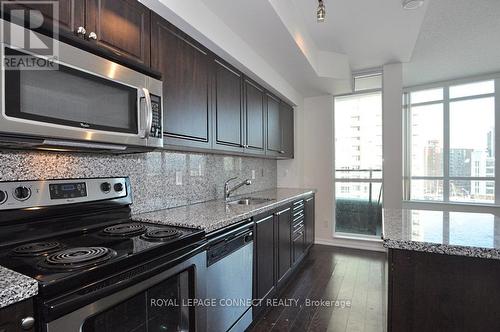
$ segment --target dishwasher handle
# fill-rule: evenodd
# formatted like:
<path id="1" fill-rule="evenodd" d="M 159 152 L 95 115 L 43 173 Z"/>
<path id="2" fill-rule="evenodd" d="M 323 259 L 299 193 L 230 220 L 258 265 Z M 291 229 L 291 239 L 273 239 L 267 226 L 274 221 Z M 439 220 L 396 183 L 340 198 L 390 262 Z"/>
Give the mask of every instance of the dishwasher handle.
<path id="1" fill-rule="evenodd" d="M 228 238 L 224 241 L 219 242 L 210 247 L 207 251 L 207 267 L 208 267 L 223 259 L 227 256 L 247 245 L 253 242 L 253 234 L 252 230 L 247 230 L 247 231 L 240 233 L 236 236 Z"/>

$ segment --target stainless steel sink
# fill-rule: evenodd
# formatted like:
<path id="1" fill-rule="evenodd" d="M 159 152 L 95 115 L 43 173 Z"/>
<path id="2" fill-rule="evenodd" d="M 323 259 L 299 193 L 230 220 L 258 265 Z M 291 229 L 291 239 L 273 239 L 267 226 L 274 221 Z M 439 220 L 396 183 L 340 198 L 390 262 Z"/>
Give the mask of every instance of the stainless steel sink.
<path id="1" fill-rule="evenodd" d="M 227 204 L 234 205 L 255 205 L 262 204 L 267 202 L 272 201 L 272 199 L 266 198 L 255 198 L 249 197 L 247 198 L 240 198 L 232 200 L 227 202 Z"/>

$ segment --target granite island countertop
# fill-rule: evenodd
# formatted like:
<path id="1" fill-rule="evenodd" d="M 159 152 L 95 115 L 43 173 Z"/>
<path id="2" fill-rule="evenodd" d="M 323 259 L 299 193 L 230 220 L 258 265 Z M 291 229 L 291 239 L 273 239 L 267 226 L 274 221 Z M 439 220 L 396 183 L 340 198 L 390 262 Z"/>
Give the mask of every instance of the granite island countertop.
<path id="1" fill-rule="evenodd" d="M 290 188 L 278 188 L 244 195 L 241 197 L 248 197 L 265 198 L 270 200 L 261 204 L 249 205 L 229 205 L 222 199 L 162 210 L 134 215 L 132 216 L 132 220 L 183 227 L 202 229 L 209 233 L 228 226 L 250 217 L 273 209 L 279 206 L 310 195 L 316 191 L 312 189 Z M 231 198 L 237 198 L 237 196 Z"/>
<path id="2" fill-rule="evenodd" d="M 0 266 L 0 308 L 28 299 L 38 294 L 38 284 L 36 280 L 6 268 Z"/>
<path id="3" fill-rule="evenodd" d="M 500 259 L 500 217 L 489 213 L 478 213 L 428 210 L 398 209 L 383 209 L 383 240 L 385 248 L 409 250 L 442 254 L 454 255 L 493 259 Z"/>

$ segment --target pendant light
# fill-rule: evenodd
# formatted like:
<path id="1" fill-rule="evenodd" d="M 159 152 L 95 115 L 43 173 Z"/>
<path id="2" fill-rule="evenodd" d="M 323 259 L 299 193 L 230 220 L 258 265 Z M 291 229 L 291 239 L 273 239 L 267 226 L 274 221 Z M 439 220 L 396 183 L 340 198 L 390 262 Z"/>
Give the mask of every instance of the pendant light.
<path id="1" fill-rule="evenodd" d="M 318 6 L 316 14 L 317 16 L 317 22 L 321 23 L 324 22 L 326 15 L 326 11 L 325 6 L 323 2 L 323 0 L 318 0 Z"/>

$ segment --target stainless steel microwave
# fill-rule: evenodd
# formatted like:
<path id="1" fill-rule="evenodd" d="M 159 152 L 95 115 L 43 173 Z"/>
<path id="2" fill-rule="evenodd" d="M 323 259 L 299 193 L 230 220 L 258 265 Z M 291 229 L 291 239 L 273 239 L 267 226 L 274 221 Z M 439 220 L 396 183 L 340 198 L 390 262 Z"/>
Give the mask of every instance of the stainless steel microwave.
<path id="1" fill-rule="evenodd" d="M 155 148 L 163 146 L 162 133 L 162 82 L 154 78 L 93 54 L 59 41 L 52 40 L 58 49 L 57 59 L 53 63 L 57 69 L 23 66 L 18 68 L 12 59 L 26 59 L 32 62 L 39 59 L 41 64 L 50 59 L 43 55 L 25 51 L 20 41 L 10 40 L 8 44 L 2 40 L 0 54 L 1 64 L 0 98 L 1 102 L 0 125 L 0 146 L 30 146 L 43 149 L 92 149 L 124 151 L 131 147 Z M 30 32 L 42 41 L 51 42 L 50 38 L 44 35 Z"/>

